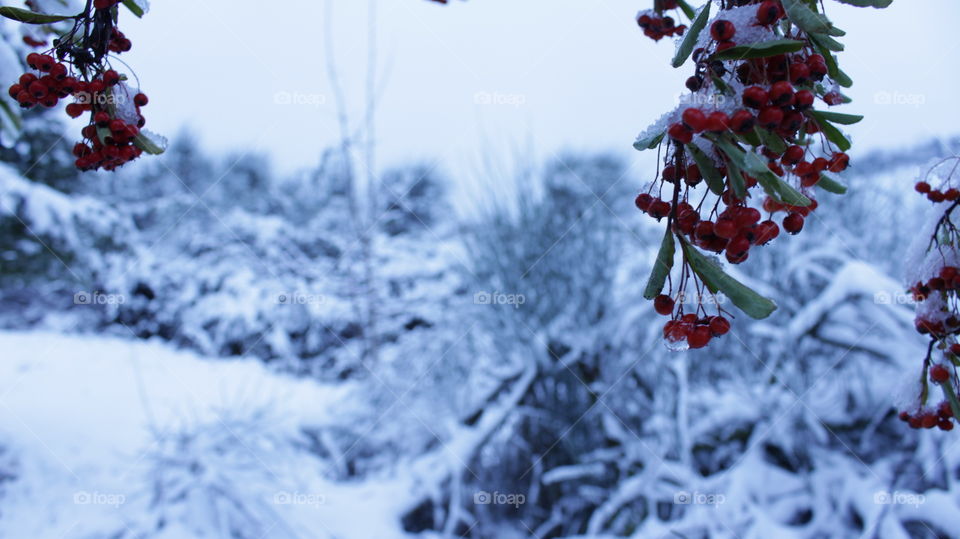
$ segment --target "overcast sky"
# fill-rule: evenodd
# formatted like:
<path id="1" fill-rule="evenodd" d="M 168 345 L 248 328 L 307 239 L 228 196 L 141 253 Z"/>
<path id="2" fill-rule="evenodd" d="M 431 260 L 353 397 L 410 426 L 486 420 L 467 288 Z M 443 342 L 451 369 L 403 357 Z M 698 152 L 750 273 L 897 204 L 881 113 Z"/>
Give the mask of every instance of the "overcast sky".
<path id="1" fill-rule="evenodd" d="M 379 163 L 388 165 L 416 159 L 443 159 L 448 171 L 471 165 L 481 154 L 525 147 L 531 140 L 541 158 L 563 148 L 617 150 L 629 156 L 635 135 L 673 105 L 690 70 L 669 67 L 674 45 L 645 39 L 632 20 L 636 10 L 651 5 L 651 0 L 453 0 L 446 7 L 426 0 L 378 0 L 378 72 L 385 87 L 377 117 Z M 336 142 L 338 134 L 333 97 L 325 71 L 325 0 L 258 2 L 255 10 L 236 0 L 157 0 L 142 22 L 127 16 L 121 26 L 136 46 L 126 59 L 136 68 L 151 103 L 145 112 L 151 128 L 174 136 L 184 124 L 193 127 L 209 150 L 262 150 L 270 153 L 277 169 L 286 172 L 316 164 L 321 149 Z M 845 110 L 868 115 L 866 121 L 850 130 L 860 148 L 906 144 L 919 138 L 959 132 L 957 106 L 960 5 L 956 0 L 897 0 L 886 10 L 851 8 L 828 0 L 831 18 L 848 33 L 841 63 L 856 83 L 850 93 L 856 101 Z M 355 119 L 362 113 L 367 62 L 367 0 L 332 0 L 335 52 Z"/>

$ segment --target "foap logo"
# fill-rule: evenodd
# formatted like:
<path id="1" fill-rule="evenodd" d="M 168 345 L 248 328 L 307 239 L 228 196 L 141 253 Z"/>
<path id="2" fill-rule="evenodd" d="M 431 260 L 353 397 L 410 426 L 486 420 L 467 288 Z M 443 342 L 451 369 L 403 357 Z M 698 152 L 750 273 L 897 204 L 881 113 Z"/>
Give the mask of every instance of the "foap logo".
<path id="1" fill-rule="evenodd" d="M 712 94 L 688 93 L 682 93 L 675 96 L 675 104 L 688 107 L 697 107 L 718 108 L 724 106 L 730 99 L 728 96 L 721 94 L 716 95 Z"/>
<path id="2" fill-rule="evenodd" d="M 691 305 L 696 306 L 700 305 L 707 306 L 721 306 L 727 303 L 728 301 L 727 297 L 722 294 L 705 294 L 681 292 L 677 297 L 674 304 Z"/>
<path id="3" fill-rule="evenodd" d="M 474 503 L 477 505 L 510 505 L 518 508 L 525 503 L 526 499 L 524 494 L 516 493 L 501 493 L 496 491 L 492 492 L 484 491 L 477 491 L 474 495 Z"/>
<path id="4" fill-rule="evenodd" d="M 278 294 L 275 298 L 276 305 L 321 305 L 325 304 L 327 300 L 325 296 L 321 294 L 306 293 L 298 292 L 286 292 Z"/>
<path id="5" fill-rule="evenodd" d="M 82 105 L 114 106 L 119 105 L 124 105 L 128 102 L 129 98 L 126 92 L 111 91 L 109 92 L 99 92 L 95 94 L 88 92 L 80 92 L 75 95 L 75 103 Z"/>
<path id="6" fill-rule="evenodd" d="M 314 493 L 291 492 L 287 491 L 278 491 L 273 498 L 273 502 L 278 505 L 297 505 L 318 507 L 326 503 L 325 496 L 320 494 Z"/>
<path id="7" fill-rule="evenodd" d="M 474 295 L 474 304 L 479 305 L 489 305 L 498 306 L 505 305 L 512 306 L 516 309 L 527 302 L 524 294 L 506 294 L 498 291 L 490 293 L 482 290 Z"/>
<path id="8" fill-rule="evenodd" d="M 494 106 L 492 105 L 520 107 L 527 103 L 526 95 L 512 93 L 490 92 L 481 91 L 474 94 L 473 100 L 475 105 Z"/>
<path id="9" fill-rule="evenodd" d="M 110 506 L 116 508 L 124 504 L 126 499 L 123 494 L 111 493 L 103 493 L 96 491 L 91 492 L 87 491 L 79 491 L 74 493 L 73 500 L 76 505 L 97 505 Z"/>
<path id="10" fill-rule="evenodd" d="M 879 105 L 912 106 L 918 108 L 926 104 L 926 95 L 917 93 L 904 93 L 897 91 L 891 92 L 887 91 L 875 92 L 874 99 L 875 104 Z"/>
<path id="11" fill-rule="evenodd" d="M 307 106 L 320 107 L 326 105 L 327 99 L 324 94 L 316 93 L 295 92 L 285 91 L 280 91 L 274 94 L 274 104 L 288 106 Z"/>
<path id="12" fill-rule="evenodd" d="M 75 305 L 88 305 L 92 306 L 111 305 L 123 305 L 126 300 L 125 296 L 120 294 L 107 294 L 97 291 L 92 292 L 82 291 L 74 293 L 73 301 Z"/>
<path id="13" fill-rule="evenodd" d="M 696 492 L 680 491 L 674 494 L 674 504 L 681 505 L 720 505 L 725 503 L 725 496 L 720 493 L 706 493 Z"/>
<path id="14" fill-rule="evenodd" d="M 917 507 L 925 503 L 925 495 L 916 493 L 896 491 L 877 491 L 874 495 L 874 503 L 878 505 L 911 505 Z"/>
<path id="15" fill-rule="evenodd" d="M 874 303 L 878 305 L 914 305 L 917 303 L 912 294 L 904 293 L 900 292 L 892 293 L 885 291 L 881 291 L 874 294 Z"/>

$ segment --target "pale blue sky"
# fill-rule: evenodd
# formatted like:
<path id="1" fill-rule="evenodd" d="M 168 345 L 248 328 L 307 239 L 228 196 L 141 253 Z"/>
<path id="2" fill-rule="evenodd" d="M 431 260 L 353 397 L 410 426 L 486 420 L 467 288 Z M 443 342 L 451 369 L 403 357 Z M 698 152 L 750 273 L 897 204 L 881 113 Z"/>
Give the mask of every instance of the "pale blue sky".
<path id="1" fill-rule="evenodd" d="M 629 150 L 634 136 L 673 104 L 690 70 L 669 67 L 673 44 L 645 39 L 632 21 L 635 11 L 650 4 L 650 0 L 472 0 L 443 6 L 424 0 L 379 0 L 380 40 L 378 67 L 386 85 L 378 118 L 379 162 L 393 164 L 415 158 L 441 158 L 451 170 L 472 164 L 482 152 L 510 149 L 531 139 L 542 158 L 562 148 Z M 338 139 L 332 96 L 324 66 L 324 0 L 291 0 L 281 3 L 255 3 L 268 8 L 250 9 L 233 0 L 157 0 L 145 20 L 132 22 L 129 15 L 122 26 L 136 46 L 126 59 L 136 68 L 152 101 L 147 111 L 150 127 L 173 136 L 181 125 L 192 125 L 210 150 L 261 149 L 271 154 L 278 169 L 287 171 L 315 164 L 320 150 Z M 828 0 L 831 17 L 848 32 L 841 64 L 856 81 L 848 111 L 867 114 L 867 120 L 850 130 L 860 148 L 906 143 L 921 137 L 959 132 L 957 106 L 960 5 L 956 0 L 896 0 L 888 10 L 850 8 Z M 335 19 L 334 40 L 340 67 L 355 113 L 362 112 L 366 58 L 367 0 L 332 0 Z M 298 104 L 276 104 L 277 94 Z"/>

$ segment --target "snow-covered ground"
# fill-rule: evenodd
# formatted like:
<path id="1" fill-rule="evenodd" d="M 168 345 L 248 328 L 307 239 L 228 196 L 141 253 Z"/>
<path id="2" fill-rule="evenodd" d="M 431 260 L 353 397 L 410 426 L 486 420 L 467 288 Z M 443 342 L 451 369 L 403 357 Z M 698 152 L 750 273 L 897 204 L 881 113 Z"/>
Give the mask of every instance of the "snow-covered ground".
<path id="1" fill-rule="evenodd" d="M 299 430 L 302 425 L 322 425 L 335 416 L 351 390 L 350 384 L 329 386 L 273 373 L 256 359 L 228 361 L 202 358 L 158 343 L 40 333 L 0 333 L 0 448 L 15 477 L 0 484 L 0 538 L 56 538 L 134 536 L 149 529 L 161 537 L 202 537 L 207 530 L 220 530 L 226 537 L 229 526 L 261 526 L 264 537 L 402 537 L 393 504 L 404 501 L 405 481 L 382 480 L 375 485 L 330 483 L 320 478 L 326 463 L 305 448 Z"/>

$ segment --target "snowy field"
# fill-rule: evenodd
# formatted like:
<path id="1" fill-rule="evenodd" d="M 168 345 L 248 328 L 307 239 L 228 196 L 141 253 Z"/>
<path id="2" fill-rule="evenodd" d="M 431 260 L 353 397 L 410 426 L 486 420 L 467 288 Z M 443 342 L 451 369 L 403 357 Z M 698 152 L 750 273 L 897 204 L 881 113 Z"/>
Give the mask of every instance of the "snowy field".
<path id="1" fill-rule="evenodd" d="M 164 521 L 155 537 L 205 537 L 225 521 L 248 518 L 268 536 L 330 537 L 402 537 L 392 500 L 404 495 L 406 483 L 386 481 L 375 484 L 332 484 L 319 478 L 325 465 L 301 445 L 298 429 L 305 424 L 319 425 L 335 416 L 350 386 L 335 387 L 273 374 L 254 360 L 224 361 L 205 359 L 156 343 L 141 343 L 103 338 L 69 337 L 43 333 L 3 333 L 0 337 L 4 357 L 0 365 L 0 438 L 4 447 L 5 474 L 0 505 L 0 537 L 110 537 Z M 158 495 L 182 501 L 176 513 L 157 515 L 148 509 Z"/>

